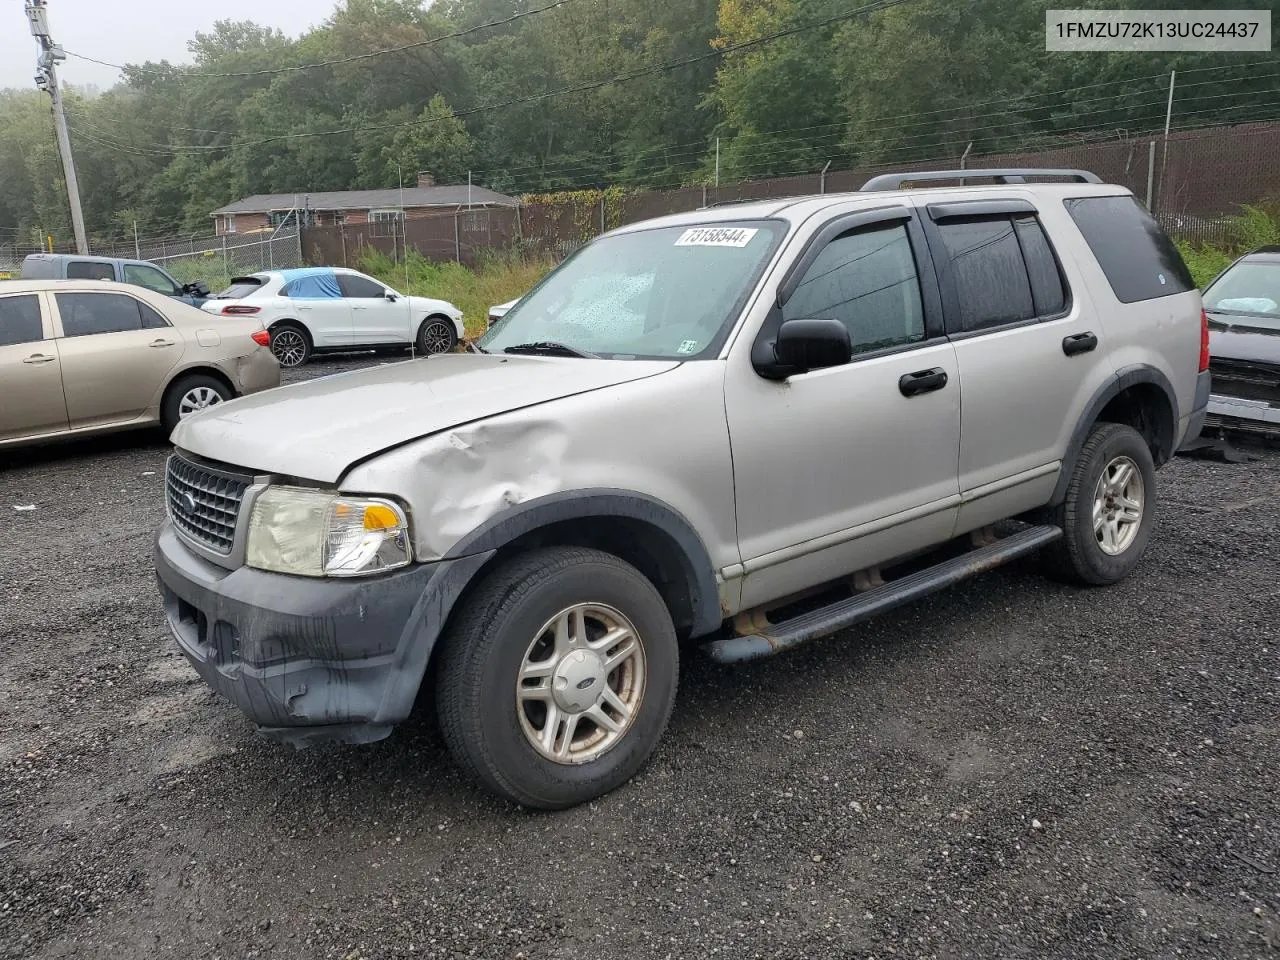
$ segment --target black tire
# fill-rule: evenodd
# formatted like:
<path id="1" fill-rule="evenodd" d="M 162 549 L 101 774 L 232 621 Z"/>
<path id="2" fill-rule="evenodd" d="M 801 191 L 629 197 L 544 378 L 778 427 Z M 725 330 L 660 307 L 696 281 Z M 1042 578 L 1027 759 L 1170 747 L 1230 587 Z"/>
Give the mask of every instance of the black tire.
<path id="1" fill-rule="evenodd" d="M 166 390 L 162 404 L 161 417 L 162 426 L 168 436 L 184 416 L 183 405 L 189 394 L 204 391 L 206 397 L 210 392 L 218 397 L 208 405 L 224 402 L 234 397 L 233 391 L 223 382 L 211 376 L 200 374 L 192 374 L 178 379 Z"/>
<path id="2" fill-rule="evenodd" d="M 1144 438 L 1129 425 L 1103 423 L 1095 426 L 1080 452 L 1062 504 L 1050 513 L 1050 521 L 1062 527 L 1065 536 L 1044 551 L 1045 566 L 1051 575 L 1069 582 L 1087 585 L 1108 585 L 1116 583 L 1128 576 L 1142 557 L 1151 535 L 1155 517 L 1155 469 L 1150 450 Z M 1112 554 L 1105 550 L 1095 530 L 1093 516 L 1095 499 L 1103 472 L 1120 458 L 1126 458 L 1136 466 L 1142 481 L 1142 506 L 1136 532 L 1120 553 Z"/>
<path id="3" fill-rule="evenodd" d="M 309 332 L 300 324 L 289 321 L 283 321 L 272 326 L 270 330 L 271 338 L 270 347 L 281 367 L 288 368 L 300 367 L 309 361 L 313 352 L 313 345 Z"/>
<path id="4" fill-rule="evenodd" d="M 435 699 L 442 736 L 454 759 L 492 792 L 529 808 L 563 809 L 598 797 L 628 781 L 648 760 L 665 730 L 674 701 L 678 677 L 678 645 L 670 614 L 654 586 L 636 569 L 610 554 L 591 549 L 559 547 L 529 552 L 495 569 L 468 598 L 443 635 Z M 607 604 L 629 619 L 641 641 L 646 667 L 643 693 L 629 725 L 610 749 L 579 764 L 556 762 L 540 754 L 525 735 L 515 693 L 520 666 L 542 626 L 561 612 L 579 603 Z"/>
<path id="5" fill-rule="evenodd" d="M 420 326 L 416 340 L 417 354 L 424 355 L 451 352 L 459 342 L 455 322 L 447 317 L 437 315 L 426 318 Z"/>

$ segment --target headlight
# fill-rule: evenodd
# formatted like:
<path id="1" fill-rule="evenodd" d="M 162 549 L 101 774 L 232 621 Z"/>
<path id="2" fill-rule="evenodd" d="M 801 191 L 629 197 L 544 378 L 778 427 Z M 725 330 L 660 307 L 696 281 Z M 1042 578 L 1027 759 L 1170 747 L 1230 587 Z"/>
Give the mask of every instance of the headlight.
<path id="1" fill-rule="evenodd" d="M 384 571 L 407 565 L 411 559 L 408 521 L 402 509 L 390 500 L 352 497 L 303 488 L 271 485 L 256 500 L 250 517 L 246 556 L 247 565 L 260 569 L 305 576 L 354 576 Z"/>

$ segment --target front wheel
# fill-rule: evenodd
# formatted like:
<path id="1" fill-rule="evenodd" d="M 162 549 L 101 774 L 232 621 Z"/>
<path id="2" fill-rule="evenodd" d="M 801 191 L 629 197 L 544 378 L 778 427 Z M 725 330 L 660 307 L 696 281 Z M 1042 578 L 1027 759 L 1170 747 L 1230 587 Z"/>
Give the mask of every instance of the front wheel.
<path id="1" fill-rule="evenodd" d="M 1063 502 L 1055 512 L 1054 521 L 1062 527 L 1065 537 L 1050 547 L 1045 556 L 1051 572 L 1063 579 L 1089 585 L 1110 585 L 1127 577 L 1141 558 L 1151 535 L 1155 510 L 1155 471 L 1151 452 L 1144 438 L 1132 427 L 1121 424 L 1103 423 L 1096 426 L 1081 450 Z"/>
<path id="2" fill-rule="evenodd" d="M 494 570 L 468 600 L 445 634 L 437 683 L 437 704 L 442 735 L 454 758 L 492 791 L 528 808 L 561 809 L 599 797 L 629 780 L 649 758 L 666 728 L 677 686 L 678 646 L 670 615 L 658 591 L 639 571 L 610 554 L 584 548 L 550 548 L 523 555 Z"/>
<path id="3" fill-rule="evenodd" d="M 417 337 L 417 350 L 420 354 L 427 355 L 451 352 L 459 341 L 456 326 L 452 320 L 437 315 L 423 321 Z"/>

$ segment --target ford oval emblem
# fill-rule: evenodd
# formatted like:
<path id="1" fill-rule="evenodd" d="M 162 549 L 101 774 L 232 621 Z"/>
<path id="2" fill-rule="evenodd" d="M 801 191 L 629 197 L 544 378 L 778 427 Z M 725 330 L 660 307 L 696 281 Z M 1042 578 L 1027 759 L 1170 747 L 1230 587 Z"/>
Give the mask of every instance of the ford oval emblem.
<path id="1" fill-rule="evenodd" d="M 576 688 L 580 690 L 584 690 L 591 686 L 595 681 L 595 677 L 588 676 L 576 684 Z"/>
<path id="2" fill-rule="evenodd" d="M 189 512 L 194 514 L 197 509 L 197 502 L 192 494 L 189 492 L 184 494 L 183 503 L 186 508 Z"/>

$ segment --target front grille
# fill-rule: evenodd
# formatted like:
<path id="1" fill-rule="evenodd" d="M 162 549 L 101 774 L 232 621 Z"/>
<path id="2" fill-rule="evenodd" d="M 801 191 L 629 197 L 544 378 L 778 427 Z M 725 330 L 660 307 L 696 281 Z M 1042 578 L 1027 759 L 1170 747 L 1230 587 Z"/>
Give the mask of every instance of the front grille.
<path id="1" fill-rule="evenodd" d="M 1212 358 L 1210 367 L 1212 378 L 1212 393 L 1249 400 L 1263 401 L 1274 405 L 1280 405 L 1280 366 L 1259 362 L 1242 361 L 1223 358 Z"/>
<path id="2" fill-rule="evenodd" d="M 232 550 L 241 504 L 245 493 L 253 478 L 201 466 L 174 455 L 169 458 L 166 474 L 166 496 L 171 519 L 178 531 L 191 540 L 221 555 L 228 555 Z"/>

